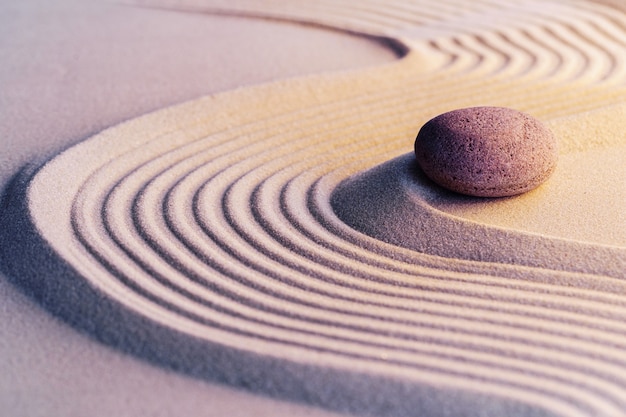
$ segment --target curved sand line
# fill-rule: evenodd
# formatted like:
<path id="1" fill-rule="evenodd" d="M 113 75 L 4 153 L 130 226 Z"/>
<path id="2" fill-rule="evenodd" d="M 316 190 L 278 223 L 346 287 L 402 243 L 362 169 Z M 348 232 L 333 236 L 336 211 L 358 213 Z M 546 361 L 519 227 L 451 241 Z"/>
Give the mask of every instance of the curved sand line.
<path id="1" fill-rule="evenodd" d="M 184 372 L 334 409 L 374 415 L 626 415 L 626 349 L 625 252 L 624 248 L 534 234 L 478 223 L 444 213 L 427 202 L 428 185 L 415 179 L 405 154 L 422 122 L 444 110 L 471 105 L 504 105 L 524 110 L 564 128 L 563 152 L 624 145 L 618 136 L 588 141 L 556 119 L 564 115 L 584 120 L 588 111 L 619 103 L 626 91 L 622 49 L 626 43 L 626 13 L 590 2 L 482 2 L 444 1 L 428 4 L 401 2 L 296 2 L 274 6 L 241 0 L 201 7 L 193 2 L 158 3 L 180 9 L 236 12 L 310 22 L 395 40 L 407 46 L 408 54 L 396 63 L 374 69 L 289 80 L 208 97 L 135 119 L 103 132 L 55 157 L 35 174 L 16 178 L 3 227 L 14 235 L 15 245 L 4 249 L 6 259 L 28 259 L 28 265 L 13 265 L 26 287 L 51 310 L 105 342 Z M 412 221 L 424 234 L 407 233 L 407 223 Z M 42 268 L 57 278 L 41 281 L 38 271 Z"/>

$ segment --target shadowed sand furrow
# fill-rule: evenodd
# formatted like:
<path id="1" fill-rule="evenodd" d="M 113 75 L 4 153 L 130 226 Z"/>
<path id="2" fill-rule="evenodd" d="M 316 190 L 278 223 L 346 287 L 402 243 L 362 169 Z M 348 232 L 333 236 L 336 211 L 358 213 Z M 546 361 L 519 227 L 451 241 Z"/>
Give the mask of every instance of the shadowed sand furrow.
<path id="1" fill-rule="evenodd" d="M 245 323 L 248 324 L 254 320 L 255 324 L 259 324 L 259 312 L 257 312 L 256 320 L 251 317 L 248 317 Z M 334 334 L 334 338 L 335 342 L 336 342 L 341 339 L 341 334 L 335 331 Z M 255 329 L 262 332 L 259 335 L 260 338 L 262 334 L 268 334 L 268 333 L 267 329 L 259 328 Z M 237 313 L 237 315 L 242 313 L 242 311 L 246 309 L 244 308 L 240 307 L 235 310 Z M 196 290 L 191 293 L 198 295 L 202 293 L 201 289 L 196 289 Z M 301 313 L 305 313 L 305 307 L 301 304 L 299 309 Z M 274 334 L 276 338 L 277 333 L 280 333 L 275 330 L 274 328 L 272 333 L 271 331 L 270 334 Z M 300 322 L 299 325 L 300 329 L 298 330 L 303 331 L 302 327 L 304 327 L 302 322 Z M 414 350 L 416 347 L 414 343 L 412 346 L 413 350 L 413 354 L 417 353 Z M 371 335 L 367 337 L 370 339 L 370 343 L 374 342 L 373 341 Z M 151 274 L 150 274 L 153 279 L 155 274 L 153 270 Z M 275 327 L 277 325 L 276 320 L 272 321 Z M 364 353 L 362 348 L 359 352 L 361 355 Z M 320 349 L 324 349 L 323 345 L 318 347 Z M 352 322 L 354 323 L 355 322 L 354 317 L 352 317 Z M 175 275 L 174 273 L 170 273 L 169 276 Z M 572 379 L 572 376 L 570 374 L 569 379 Z M 125 240 L 126 242 L 130 239 L 126 238 Z M 115 214 L 112 214 L 113 217 L 115 217 Z M 261 314 L 262 316 L 262 312 L 260 312 Z M 292 336 L 293 340 L 294 336 Z M 405 337 L 403 339 L 407 337 L 405 335 Z M 396 345 L 396 349 L 398 348 Z M 233 313 L 230 314 L 233 315 Z M 545 379 L 545 374 L 544 377 Z"/>
<path id="2" fill-rule="evenodd" d="M 429 415 L 626 415 L 626 281 L 626 248 L 466 218 L 444 204 L 453 201 L 424 178 L 407 152 L 420 125 L 432 116 L 452 108 L 486 104 L 516 107 L 546 119 L 561 138 L 561 154 L 623 148 L 618 121 L 608 133 L 588 139 L 577 126 L 618 116 L 626 89 L 623 49 L 626 39 L 624 12 L 591 2 L 425 1 L 258 2 L 241 0 L 228 2 L 160 1 L 140 3 L 189 11 L 243 14 L 314 23 L 385 39 L 408 52 L 395 63 L 378 68 L 283 81 L 204 98 L 141 117 L 101 133 L 59 155 L 40 169 L 29 184 L 23 213 L 63 266 L 59 285 L 78 288 L 70 294 L 53 290 L 44 302 L 73 323 L 96 334 L 101 339 L 152 360 L 192 374 L 340 410 L 375 415 L 404 415 L 409 410 Z M 82 318 L 56 305 L 73 303 L 86 314 Z M 126 317 L 111 329 L 110 316 Z M 142 341 L 130 342 L 137 331 Z"/>
<path id="3" fill-rule="evenodd" d="M 340 334 L 337 334 L 337 332 L 335 332 L 335 341 L 340 340 Z M 192 293 L 196 294 L 200 294 L 203 292 L 201 291 L 197 290 Z M 300 305 L 300 311 L 305 310 L 304 306 Z M 115 213 L 113 213 L 111 217 L 116 218 Z M 239 313 L 241 313 L 242 308 L 239 308 Z M 151 276 L 154 277 L 154 272 L 152 272 Z M 248 318 L 249 321 L 252 321 L 252 318 Z M 126 242 L 130 239 L 126 238 L 125 240 Z M 128 210 L 124 210 L 123 212 L 128 212 Z M 302 323 L 300 323 L 300 327 L 302 327 Z M 353 323 L 354 322 L 354 318 L 352 318 Z M 122 201 L 126 200 L 127 199 L 122 199 Z M 173 273 L 168 274 L 171 276 L 172 274 Z M 264 332 L 260 334 L 267 333 L 265 332 Z M 256 321 L 257 323 L 258 325 L 258 321 Z M 258 330 L 262 330 L 264 329 L 260 329 Z M 363 353 L 361 350 L 361 354 Z M 273 332 L 276 333 L 276 331 Z M 571 380 L 571 375 L 570 378 Z"/>

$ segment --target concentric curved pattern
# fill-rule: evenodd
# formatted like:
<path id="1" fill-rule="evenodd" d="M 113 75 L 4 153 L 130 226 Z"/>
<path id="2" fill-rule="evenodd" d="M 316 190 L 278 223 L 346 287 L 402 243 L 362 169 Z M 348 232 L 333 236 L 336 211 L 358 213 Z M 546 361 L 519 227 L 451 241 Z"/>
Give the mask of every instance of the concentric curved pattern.
<path id="1" fill-rule="evenodd" d="M 373 69 L 288 80 L 204 98 L 135 119 L 101 133 L 57 156 L 38 171 L 28 186 L 27 211 L 41 239 L 53 250 L 32 255 L 57 266 L 59 280 L 39 282 L 40 296 L 50 308 L 102 340 L 182 371 L 330 408 L 375 415 L 501 415 L 626 416 L 626 252 L 624 248 L 503 229 L 445 214 L 428 203 L 428 187 L 405 154 L 422 122 L 443 111 L 471 105 L 499 105 L 518 108 L 550 122 L 557 130 L 587 111 L 600 108 L 626 120 L 622 102 L 626 91 L 626 11 L 589 1 L 403 0 L 258 2 L 245 0 L 206 1 L 189 0 L 148 4 L 191 11 L 238 13 L 315 23 L 389 40 L 408 52 L 395 63 Z M 562 153 L 611 147 L 623 153 L 624 139 L 616 136 L 587 141 L 578 137 L 563 139 Z M 396 227 L 399 216 L 414 223 L 414 231 Z"/>

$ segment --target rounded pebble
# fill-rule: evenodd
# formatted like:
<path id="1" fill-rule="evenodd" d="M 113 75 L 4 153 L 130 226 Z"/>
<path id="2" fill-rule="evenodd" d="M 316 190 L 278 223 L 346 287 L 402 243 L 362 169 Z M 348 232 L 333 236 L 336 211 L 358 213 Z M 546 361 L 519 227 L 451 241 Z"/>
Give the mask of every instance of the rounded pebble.
<path id="1" fill-rule="evenodd" d="M 430 120 L 420 129 L 415 142 L 415 153 L 419 166 L 432 181 L 450 190 L 467 195 L 486 197 L 499 197 L 516 195 L 534 189 L 546 180 L 554 171 L 558 157 L 557 142 L 551 131 L 537 119 L 527 114 L 512 109 L 500 107 L 473 107 L 455 110 L 442 114 Z"/>

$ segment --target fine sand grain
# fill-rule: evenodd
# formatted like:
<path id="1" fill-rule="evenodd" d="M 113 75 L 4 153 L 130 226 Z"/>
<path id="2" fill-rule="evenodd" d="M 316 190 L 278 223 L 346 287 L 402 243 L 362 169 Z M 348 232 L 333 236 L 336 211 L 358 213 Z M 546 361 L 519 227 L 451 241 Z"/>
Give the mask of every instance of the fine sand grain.
<path id="1" fill-rule="evenodd" d="M 366 38 L 288 22 L 130 7 L 104 1 L 62 0 L 25 0 L 0 4 L 0 92 L 0 181 L 4 189 L 10 177 L 26 163 L 40 163 L 72 144 L 106 127 L 154 110 L 203 95 L 246 85 L 323 71 L 369 66 L 396 59 L 394 52 Z M 3 272 L 0 277 L 0 414 L 16 417 L 79 416 L 105 417 L 202 416 L 331 416 L 336 414 L 302 403 L 287 402 L 239 388 L 192 378 L 160 366 L 155 366 L 95 341 L 51 315 L 9 282 L 4 273 L 14 282 L 23 282 L 20 273 L 8 274 L 6 262 L 0 262 Z M 54 279 L 50 265 L 39 263 L 37 269 L 40 279 Z M 12 248 L 15 233 L 3 233 L 0 248 Z M 25 264 L 31 261 L 18 251 L 16 259 Z"/>
<path id="2" fill-rule="evenodd" d="M 624 181 L 623 97 L 626 92 L 626 10 L 590 1 L 422 1 L 298 2 L 276 5 L 244 0 L 198 2 L 190 0 L 141 2 L 170 9 L 263 16 L 328 26 L 384 40 L 406 54 L 397 61 L 374 68 L 286 80 L 205 97 L 139 117 L 103 131 L 58 155 L 34 173 L 26 172 L 13 182 L 3 226 L 13 245 L 3 251 L 20 283 L 51 311 L 104 342 L 148 360 L 188 374 L 334 410 L 371 415 L 478 416 L 626 416 L 626 299 L 623 201 Z M 520 197 L 490 201 L 465 199 L 443 192 L 425 179 L 409 153 L 418 129 L 428 119 L 449 109 L 481 105 L 513 107 L 546 121 L 557 135 L 563 164 L 545 185 Z"/>

